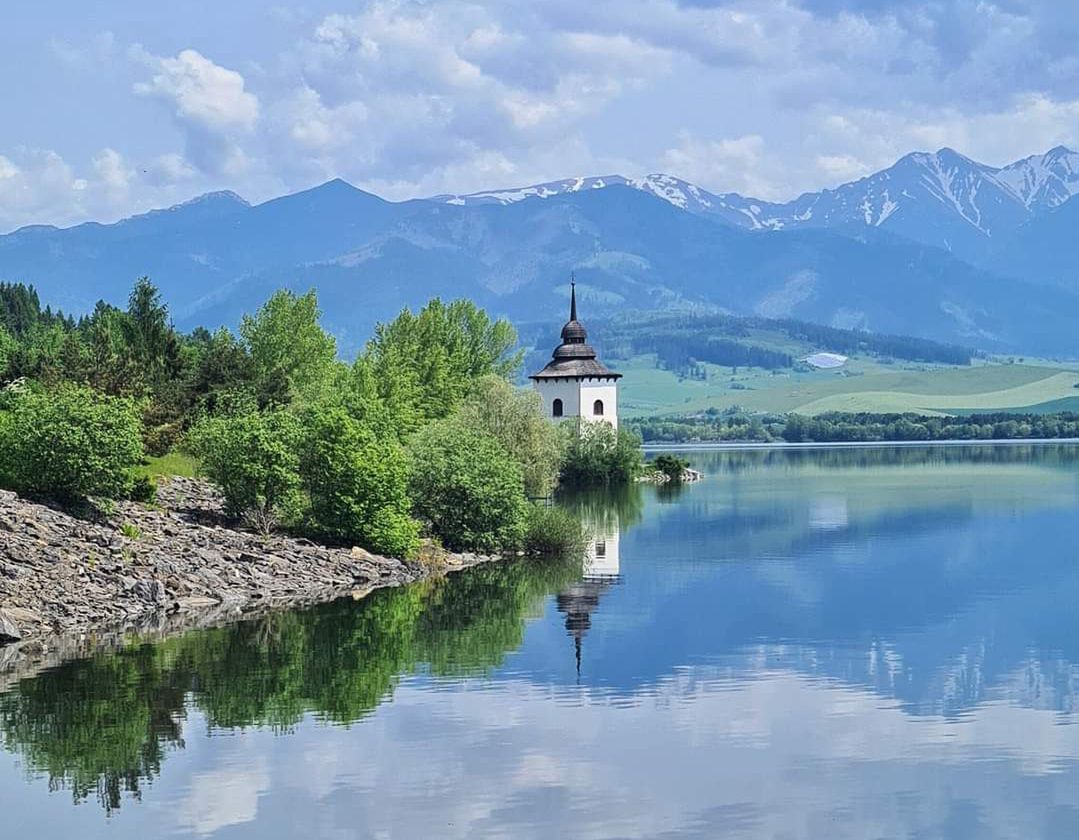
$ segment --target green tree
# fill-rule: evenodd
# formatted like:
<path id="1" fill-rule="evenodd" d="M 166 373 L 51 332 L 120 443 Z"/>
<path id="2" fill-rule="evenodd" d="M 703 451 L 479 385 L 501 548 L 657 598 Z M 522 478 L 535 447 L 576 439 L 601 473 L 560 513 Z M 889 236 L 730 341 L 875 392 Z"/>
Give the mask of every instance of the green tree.
<path id="1" fill-rule="evenodd" d="M 492 321 L 486 313 L 470 301 L 458 300 L 447 305 L 435 298 L 416 314 L 406 309 L 393 322 L 378 325 L 364 353 L 382 402 L 393 415 L 404 433 L 414 430 L 428 420 L 444 418 L 454 411 L 476 380 L 487 375 L 508 376 L 520 365 L 520 354 L 511 352 L 516 340 L 515 329 L 505 320 Z"/>
<path id="2" fill-rule="evenodd" d="M 127 313 L 128 339 L 133 356 L 141 365 L 143 380 L 149 384 L 157 385 L 163 378 L 176 374 L 178 360 L 178 343 L 169 319 L 168 310 L 157 287 L 146 277 L 142 277 L 136 283 L 129 297 Z"/>
<path id="3" fill-rule="evenodd" d="M 194 330 L 187 343 L 189 380 L 187 386 L 191 406 L 196 410 L 202 410 L 210 414 L 237 413 L 238 406 L 252 411 L 257 404 L 253 383 L 254 376 L 252 361 L 243 343 L 227 329 L 223 327 L 212 333 L 204 329 Z"/>
<path id="4" fill-rule="evenodd" d="M 251 359 L 253 384 L 260 406 L 274 406 L 313 402 L 323 393 L 335 374 L 336 342 L 319 324 L 320 313 L 315 292 L 311 291 L 299 296 L 289 290 L 279 290 L 253 316 L 245 315 L 241 322 L 240 333 Z"/>
<path id="5" fill-rule="evenodd" d="M 126 495 L 133 485 L 132 470 L 141 461 L 143 454 L 138 415 L 134 404 L 124 399 L 109 397 L 84 387 L 66 386 L 48 391 L 29 391 L 15 396 L 9 410 L 0 415 L 0 480 L 18 492 L 69 500 L 90 496 L 114 498 Z"/>
<path id="6" fill-rule="evenodd" d="M 0 385 L 9 378 L 9 372 L 18 351 L 19 347 L 18 343 L 13 335 L 4 327 L 0 324 Z"/>
<path id="7" fill-rule="evenodd" d="M 664 474 L 671 482 L 681 482 L 684 472 L 689 466 L 689 461 L 668 453 L 664 453 L 656 456 L 649 464 L 655 470 Z"/>
<path id="8" fill-rule="evenodd" d="M 616 430 L 608 423 L 572 422 L 563 423 L 561 427 L 567 439 L 567 447 L 561 475 L 562 483 L 570 487 L 584 487 L 622 484 L 632 481 L 639 475 L 641 468 L 641 440 L 637 432 L 624 428 Z"/>
<path id="9" fill-rule="evenodd" d="M 491 375 L 477 381 L 472 392 L 459 409 L 462 423 L 485 432 L 497 440 L 513 457 L 521 467 L 526 495 L 533 497 L 545 497 L 551 494 L 556 484 L 564 455 L 565 438 L 545 416 L 541 399 L 535 391 L 516 388 L 504 379 Z"/>
<path id="10" fill-rule="evenodd" d="M 295 522 L 301 513 L 299 462 L 299 450 L 302 437 L 301 425 L 295 415 L 285 410 L 205 418 L 188 434 L 188 445 L 201 462 L 202 470 L 223 492 L 228 513 L 243 518 L 262 532 L 269 532 L 278 524 Z"/>
<path id="11" fill-rule="evenodd" d="M 97 389 L 115 395 L 134 395 L 143 392 L 145 370 L 133 353 L 130 343 L 131 331 L 129 318 L 126 314 L 103 302 L 99 302 L 90 318 L 80 326 L 78 346 L 70 349 L 65 366 L 68 375 L 75 375 L 75 368 L 82 370 L 79 379 Z"/>
<path id="12" fill-rule="evenodd" d="M 416 435 L 411 446 L 414 466 L 411 485 L 415 514 L 430 524 L 432 532 L 448 547 L 457 550 L 492 550 L 517 548 L 523 540 L 527 507 L 520 467 L 509 453 L 491 436 L 462 422 L 459 416 L 431 423 Z"/>
<path id="13" fill-rule="evenodd" d="M 377 552 L 400 556 L 408 555 L 418 547 L 418 525 L 410 514 L 411 501 L 408 492 L 409 473 L 406 453 L 396 439 L 379 438 L 372 430 L 352 417 L 344 408 L 320 406 L 304 412 L 302 445 L 299 467 L 302 485 L 310 500 L 310 526 L 319 534 L 357 543 Z"/>

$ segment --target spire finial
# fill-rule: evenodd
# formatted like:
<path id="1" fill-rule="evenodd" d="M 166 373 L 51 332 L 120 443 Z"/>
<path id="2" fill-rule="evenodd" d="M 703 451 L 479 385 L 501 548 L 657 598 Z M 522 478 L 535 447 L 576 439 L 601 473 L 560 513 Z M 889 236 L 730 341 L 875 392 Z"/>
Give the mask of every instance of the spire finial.
<path id="1" fill-rule="evenodd" d="M 577 321 L 577 312 L 575 292 L 575 273 L 571 271 L 571 302 L 570 321 Z"/>

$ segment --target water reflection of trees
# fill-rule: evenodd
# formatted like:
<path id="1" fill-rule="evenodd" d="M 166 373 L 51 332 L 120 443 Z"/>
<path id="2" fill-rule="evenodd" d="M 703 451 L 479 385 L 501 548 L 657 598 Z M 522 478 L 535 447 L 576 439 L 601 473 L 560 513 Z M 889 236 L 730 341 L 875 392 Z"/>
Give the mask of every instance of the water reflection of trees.
<path id="1" fill-rule="evenodd" d="M 993 465 L 1028 464 L 1035 460 L 1039 466 L 1049 468 L 1072 468 L 1079 464 L 1079 448 L 1073 444 L 1029 444 L 938 446 L 890 446 L 882 444 L 869 447 L 835 447 L 829 448 L 730 450 L 703 452 L 695 457 L 709 474 L 740 474 L 772 467 L 804 468 L 810 466 L 825 469 L 866 469 L 878 467 L 914 466 L 941 467 L 952 465 Z"/>
<path id="2" fill-rule="evenodd" d="M 302 612 L 281 613 L 225 627 L 195 632 L 156 644 L 133 644 L 121 650 L 70 662 L 23 681 L 0 698 L 0 735 L 7 750 L 20 754 L 31 771 L 48 775 L 51 788 L 68 787 L 77 801 L 94 796 L 107 811 L 119 807 L 125 793 L 138 799 L 143 784 L 158 775 L 169 750 L 182 748 L 186 709 L 197 708 L 213 729 L 265 726 L 284 732 L 310 714 L 343 724 L 363 718 L 392 692 L 400 676 L 426 668 L 438 675 L 484 674 L 522 642 L 525 618 L 537 614 L 545 598 L 580 576 L 580 561 L 482 565 L 457 576 L 375 593 L 360 603 L 345 601 Z"/>
<path id="3" fill-rule="evenodd" d="M 575 491 L 559 496 L 559 503 L 577 515 L 586 526 L 595 533 L 613 533 L 626 530 L 640 521 L 643 515 L 644 505 L 644 496 L 640 484 L 628 484 L 600 489 Z"/>

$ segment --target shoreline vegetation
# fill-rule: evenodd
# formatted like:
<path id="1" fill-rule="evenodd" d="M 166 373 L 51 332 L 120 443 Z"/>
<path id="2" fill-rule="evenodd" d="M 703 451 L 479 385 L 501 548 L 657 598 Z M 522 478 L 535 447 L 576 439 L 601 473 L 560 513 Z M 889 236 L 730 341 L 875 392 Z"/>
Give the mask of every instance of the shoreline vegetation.
<path id="1" fill-rule="evenodd" d="M 536 393 L 514 387 L 522 359 L 514 328 L 465 300 L 433 300 L 416 313 L 407 309 L 377 329 L 351 361 L 340 358 L 335 338 L 322 328 L 316 294 L 279 290 L 238 329 L 176 331 L 158 291 L 145 277 L 135 284 L 125 310 L 103 302 L 78 321 L 41 305 L 32 287 L 0 283 L 0 529 L 0 647 L 53 632 L 80 632 L 231 603 L 292 605 L 416 579 L 434 569 L 457 568 L 495 556 L 582 556 L 589 536 L 579 518 L 561 506 L 535 503 L 565 489 L 631 483 L 644 471 L 638 435 L 603 424 L 550 423 Z"/>
<path id="2" fill-rule="evenodd" d="M 0 671 L 48 656 L 51 652 L 112 635 L 153 631 L 160 636 L 219 624 L 279 609 L 306 606 L 347 597 L 359 598 L 376 589 L 405 584 L 499 559 L 496 555 L 450 552 L 430 546 L 412 558 L 398 559 L 373 554 L 357 547 L 329 546 L 282 534 L 265 536 L 231 526 L 221 495 L 206 481 L 171 477 L 161 482 L 153 508 L 131 501 L 118 502 L 107 515 L 86 516 L 25 500 L 8 491 L 0 491 L 0 644 Z"/>
<path id="3" fill-rule="evenodd" d="M 911 413 L 898 414 L 828 413 L 810 417 L 797 414 L 775 415 L 748 415 L 738 411 L 691 416 L 630 419 L 625 422 L 640 434 L 646 448 L 668 445 L 746 445 L 930 443 L 1070 440 L 1079 439 L 1079 413 L 1067 412 L 1044 414 L 989 413 L 960 416 L 929 416 Z"/>

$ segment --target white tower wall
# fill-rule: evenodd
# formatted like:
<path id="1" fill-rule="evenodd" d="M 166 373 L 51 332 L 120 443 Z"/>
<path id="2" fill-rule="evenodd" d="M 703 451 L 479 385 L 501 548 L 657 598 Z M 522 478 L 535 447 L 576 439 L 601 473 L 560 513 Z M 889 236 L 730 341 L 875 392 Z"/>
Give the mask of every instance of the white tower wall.
<path id="1" fill-rule="evenodd" d="M 533 385 L 541 397 L 546 415 L 554 420 L 579 418 L 589 422 L 606 422 L 617 429 L 618 425 L 617 382 L 607 379 L 585 378 L 537 379 Z M 561 417 L 555 414 L 555 400 L 562 400 L 562 412 Z M 596 401 L 602 402 L 602 414 L 596 414 Z"/>
<path id="2" fill-rule="evenodd" d="M 581 408 L 580 415 L 583 419 L 594 422 L 606 422 L 618 429 L 617 382 L 605 379 L 585 379 L 579 381 L 579 403 Z M 595 414 L 596 401 L 602 403 L 602 414 Z"/>

